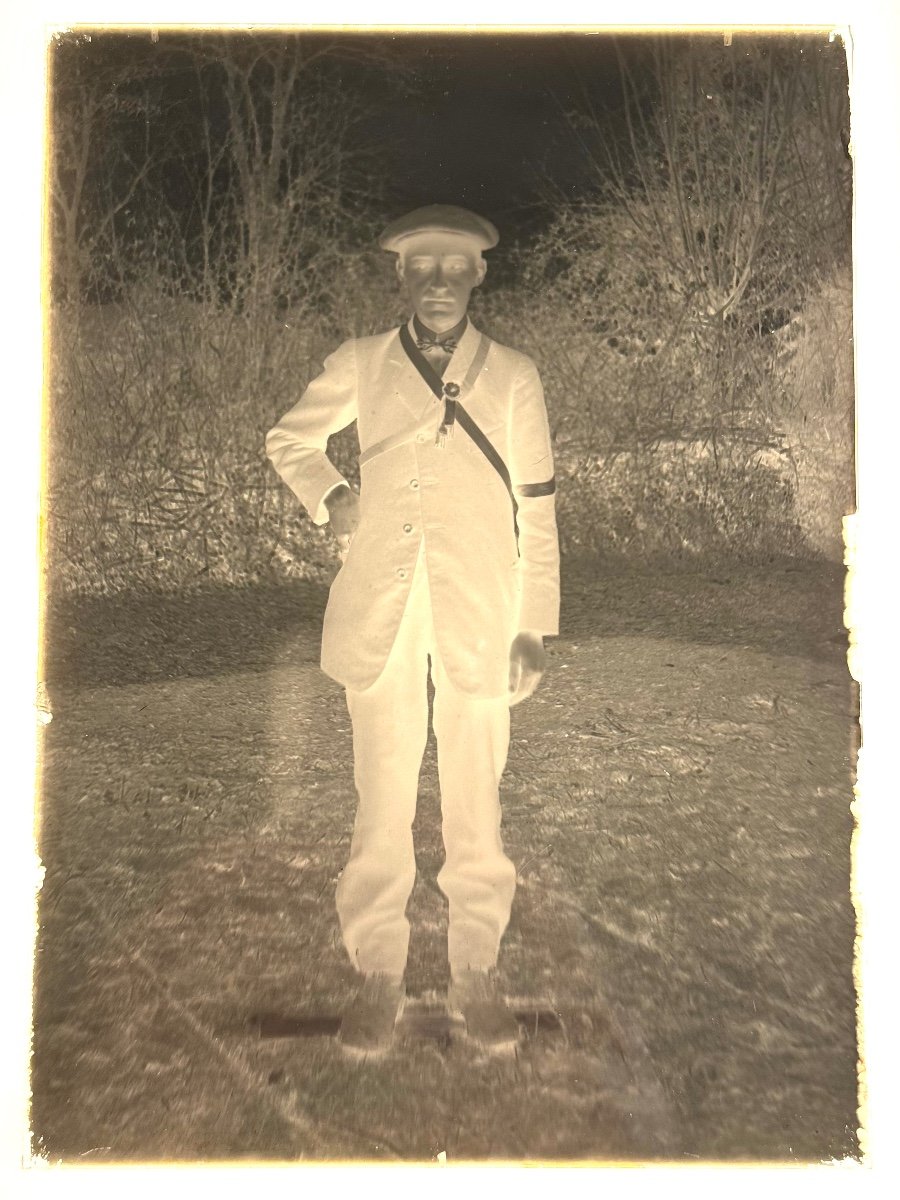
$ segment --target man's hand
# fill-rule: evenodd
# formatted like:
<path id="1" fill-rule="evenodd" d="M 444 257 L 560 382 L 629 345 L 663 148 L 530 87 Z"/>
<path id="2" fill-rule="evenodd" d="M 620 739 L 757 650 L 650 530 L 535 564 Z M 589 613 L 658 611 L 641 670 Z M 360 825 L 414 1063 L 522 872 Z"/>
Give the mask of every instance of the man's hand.
<path id="1" fill-rule="evenodd" d="M 352 538 L 359 524 L 359 497 L 345 484 L 334 490 L 324 501 L 329 514 L 329 522 L 332 532 L 338 543 L 342 556 L 346 556 Z"/>
<path id="2" fill-rule="evenodd" d="M 512 643 L 510 651 L 509 682 L 509 704 L 513 706 L 530 696 L 535 690 L 546 668 L 546 658 L 542 635 L 529 631 L 521 631 Z"/>

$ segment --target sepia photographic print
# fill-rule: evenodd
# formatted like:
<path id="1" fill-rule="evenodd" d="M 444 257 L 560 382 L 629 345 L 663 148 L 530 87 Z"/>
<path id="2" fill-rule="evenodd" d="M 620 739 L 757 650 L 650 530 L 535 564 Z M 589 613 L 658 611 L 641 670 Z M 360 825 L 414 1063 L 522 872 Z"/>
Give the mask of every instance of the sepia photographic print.
<path id="1" fill-rule="evenodd" d="M 827 29 L 634 32 L 113 30 L 80 27 L 49 41 L 46 322 L 48 335 L 38 847 L 45 873 L 38 903 L 30 1118 L 33 1154 L 54 1163 L 279 1162 L 474 1163 L 808 1163 L 861 1158 L 851 848 L 859 715 L 845 625 L 844 519 L 855 511 L 852 169 L 847 45 Z"/>

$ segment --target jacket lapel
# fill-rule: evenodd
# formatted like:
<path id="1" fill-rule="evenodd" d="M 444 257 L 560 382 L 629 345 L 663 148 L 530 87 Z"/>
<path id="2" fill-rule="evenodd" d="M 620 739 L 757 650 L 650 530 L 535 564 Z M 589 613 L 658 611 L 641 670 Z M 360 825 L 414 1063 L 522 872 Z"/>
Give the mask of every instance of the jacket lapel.
<path id="1" fill-rule="evenodd" d="M 418 420 L 423 419 L 431 408 L 437 412 L 442 410 L 442 401 L 437 399 L 403 348 L 398 331 L 391 341 L 388 361 L 396 373 L 397 393 L 412 415 Z M 470 320 L 446 368 L 441 383 L 446 384 L 452 382 L 462 388 L 481 344 L 481 335 Z M 414 341 L 416 336 L 411 318 L 407 327 Z"/>
<path id="2" fill-rule="evenodd" d="M 454 382 L 461 388 L 480 344 L 481 336 L 470 320 L 444 372 L 443 383 Z"/>
<path id="3" fill-rule="evenodd" d="M 418 420 L 422 420 L 430 409 L 438 410 L 440 403 L 433 394 L 404 350 L 397 330 L 391 341 L 388 361 L 395 375 L 397 394 L 411 414 Z M 411 318 L 407 326 L 411 335 L 415 339 Z"/>

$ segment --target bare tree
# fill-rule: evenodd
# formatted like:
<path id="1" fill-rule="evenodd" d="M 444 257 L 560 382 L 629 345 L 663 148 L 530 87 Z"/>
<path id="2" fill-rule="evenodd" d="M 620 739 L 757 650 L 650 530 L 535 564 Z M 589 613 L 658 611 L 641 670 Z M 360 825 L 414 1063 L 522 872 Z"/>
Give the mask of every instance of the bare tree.
<path id="1" fill-rule="evenodd" d="M 712 324 L 732 315 L 743 301 L 751 301 L 757 315 L 771 309 L 795 310 L 816 272 L 849 252 L 850 187 L 846 143 L 850 118 L 840 45 L 736 37 L 727 47 L 711 39 L 657 40 L 653 54 L 653 89 L 649 96 L 623 55 L 619 55 L 627 136 L 625 147 L 604 137 L 595 113 L 581 113 L 578 123 L 604 199 L 628 214 L 638 238 L 654 255 L 676 302 L 687 304 L 692 321 Z"/>
<path id="2" fill-rule="evenodd" d="M 76 301 L 111 270 L 118 258 L 117 247 L 124 220 L 140 208 L 140 202 L 165 154 L 155 131 L 165 127 L 163 110 L 154 80 L 160 71 L 156 64 L 137 61 L 130 55 L 110 56 L 95 52 L 90 35 L 61 37 L 54 42 L 50 118 L 50 196 L 53 218 L 53 263 L 57 297 Z"/>

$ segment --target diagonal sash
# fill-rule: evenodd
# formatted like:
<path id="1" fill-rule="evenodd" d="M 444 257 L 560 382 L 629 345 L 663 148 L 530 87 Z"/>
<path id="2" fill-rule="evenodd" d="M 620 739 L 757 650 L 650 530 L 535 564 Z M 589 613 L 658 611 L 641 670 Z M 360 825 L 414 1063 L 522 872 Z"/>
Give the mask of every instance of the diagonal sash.
<path id="1" fill-rule="evenodd" d="M 512 498 L 513 492 L 510 475 L 505 463 L 491 442 L 461 404 L 457 404 L 457 419 L 460 425 L 498 473 Z"/>
<path id="2" fill-rule="evenodd" d="M 512 503 L 515 533 L 518 538 L 518 505 L 508 469 L 501 456 L 477 423 L 459 401 L 458 396 L 471 388 L 483 366 L 492 341 L 482 333 L 479 347 L 461 386 L 454 383 L 444 384 L 440 376 L 417 346 L 404 324 L 399 331 L 401 343 L 407 355 L 437 399 L 445 401 L 445 413 L 441 429 L 445 431 L 455 420 L 468 435 L 498 474 L 506 487 Z M 556 489 L 554 477 L 545 482 L 522 485 L 516 489 L 523 497 L 534 498 L 553 494 Z"/>
<path id="3" fill-rule="evenodd" d="M 444 398 L 444 386 L 441 378 L 416 345 L 407 326 L 403 325 L 399 330 L 400 340 L 404 350 L 424 381 L 432 391 L 439 401 Z"/>
<path id="4" fill-rule="evenodd" d="M 459 395 L 468 392 L 474 383 L 484 364 L 492 341 L 482 333 L 478 349 L 461 386 L 452 382 L 444 384 L 441 378 L 416 345 L 406 325 L 399 329 L 401 343 L 408 356 L 437 399 L 445 401 L 445 411 L 442 430 L 457 421 L 499 474 L 512 498 L 513 494 L 510 476 L 505 463 L 485 434 L 459 401 Z"/>

